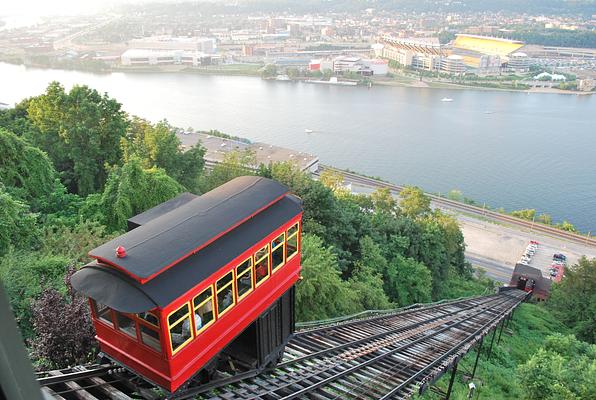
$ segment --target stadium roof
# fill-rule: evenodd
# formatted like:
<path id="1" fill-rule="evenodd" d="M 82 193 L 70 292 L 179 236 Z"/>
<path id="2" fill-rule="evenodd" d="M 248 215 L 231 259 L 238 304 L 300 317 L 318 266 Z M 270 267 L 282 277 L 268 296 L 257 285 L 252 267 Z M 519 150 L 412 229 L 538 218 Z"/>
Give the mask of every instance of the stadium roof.
<path id="1" fill-rule="evenodd" d="M 453 46 L 454 49 L 458 49 L 469 50 L 488 55 L 498 55 L 504 57 L 512 53 L 517 52 L 520 48 L 524 46 L 524 42 L 500 38 L 475 35 L 465 34 L 457 34 Z"/>

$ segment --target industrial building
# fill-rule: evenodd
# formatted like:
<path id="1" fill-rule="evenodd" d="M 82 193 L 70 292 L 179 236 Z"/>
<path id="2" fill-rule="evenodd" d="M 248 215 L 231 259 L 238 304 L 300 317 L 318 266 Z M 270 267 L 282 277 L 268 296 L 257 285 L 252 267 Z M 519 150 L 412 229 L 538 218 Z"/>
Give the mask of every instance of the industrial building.
<path id="1" fill-rule="evenodd" d="M 463 61 L 463 57 L 456 55 L 451 55 L 441 59 L 440 63 L 440 67 L 441 71 L 451 74 L 461 74 L 465 72 L 466 68 Z"/>
<path id="2" fill-rule="evenodd" d="M 212 54 L 208 54 L 196 51 L 176 50 L 137 49 L 129 49 L 123 53 L 120 57 L 121 64 L 125 66 L 140 66 L 149 65 L 153 66 L 164 65 L 180 65 L 195 66 L 215 64 L 219 62 L 220 56 Z"/>
<path id="3" fill-rule="evenodd" d="M 134 39 L 129 42 L 130 49 L 159 50 L 175 50 L 200 52 L 208 54 L 214 54 L 216 51 L 216 42 L 214 38 L 194 37 L 183 37 L 161 36 L 154 36 L 140 39 Z"/>
<path id="4" fill-rule="evenodd" d="M 330 70 L 336 74 L 340 75 L 350 71 L 365 76 L 385 76 L 388 72 L 388 61 L 380 58 L 370 59 L 362 58 L 354 56 L 340 56 L 331 60 L 323 59 L 314 59 L 310 61 L 308 65 L 309 71 L 321 71 Z"/>
<path id="5" fill-rule="evenodd" d="M 188 132 L 181 133 L 176 133 L 184 149 L 188 149 L 200 142 L 200 143 L 206 150 L 204 157 L 206 167 L 211 168 L 215 165 L 223 161 L 226 154 L 235 151 L 244 151 L 248 150 L 254 152 L 256 159 L 256 165 L 251 167 L 257 169 L 260 164 L 268 165 L 272 163 L 283 162 L 290 162 L 294 164 L 303 171 L 310 172 L 316 172 L 319 167 L 319 157 L 308 153 L 263 143 L 249 143 L 242 141 L 211 135 L 206 133 Z"/>

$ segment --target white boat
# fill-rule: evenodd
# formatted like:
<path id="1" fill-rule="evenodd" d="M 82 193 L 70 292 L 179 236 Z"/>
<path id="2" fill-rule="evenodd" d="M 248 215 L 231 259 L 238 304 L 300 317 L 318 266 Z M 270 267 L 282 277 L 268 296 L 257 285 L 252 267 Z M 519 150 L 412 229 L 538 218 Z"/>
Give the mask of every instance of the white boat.
<path id="1" fill-rule="evenodd" d="M 440 100 L 443 102 L 452 102 L 453 100 L 454 99 L 450 98 L 445 97 Z"/>
<path id="2" fill-rule="evenodd" d="M 309 129 L 304 129 L 305 133 L 313 133 L 313 130 Z"/>

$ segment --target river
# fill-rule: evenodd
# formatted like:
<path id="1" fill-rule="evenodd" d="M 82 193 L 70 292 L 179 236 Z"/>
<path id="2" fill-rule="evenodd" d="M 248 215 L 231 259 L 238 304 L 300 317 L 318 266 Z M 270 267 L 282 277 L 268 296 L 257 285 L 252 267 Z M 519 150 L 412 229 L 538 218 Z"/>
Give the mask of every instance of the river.
<path id="1" fill-rule="evenodd" d="M 445 193 L 457 188 L 467 197 L 488 205 L 507 209 L 534 208 L 540 213 L 550 213 L 555 220 L 567 219 L 583 231 L 596 231 L 596 96 L 465 90 L 453 90 L 376 86 L 370 89 L 362 87 L 342 87 L 271 81 L 250 77 L 163 73 L 124 73 L 96 74 L 74 71 L 35 69 L 0 63 L 0 102 L 12 104 L 26 97 L 40 94 L 51 80 L 58 80 L 68 88 L 77 83 L 86 84 L 119 100 L 127 112 L 155 121 L 165 118 L 174 125 L 204 130 L 215 129 L 234 135 L 317 154 L 324 163 L 380 177 L 395 183 L 418 185 L 427 191 Z M 452 98 L 453 102 L 441 102 L 444 97 Z"/>

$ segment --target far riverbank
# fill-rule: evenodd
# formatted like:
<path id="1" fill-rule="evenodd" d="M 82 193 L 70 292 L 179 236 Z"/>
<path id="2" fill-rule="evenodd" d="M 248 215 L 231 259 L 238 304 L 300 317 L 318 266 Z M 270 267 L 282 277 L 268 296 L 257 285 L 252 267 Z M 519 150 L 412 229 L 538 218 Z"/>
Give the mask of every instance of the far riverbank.
<path id="1" fill-rule="evenodd" d="M 126 66 L 99 64 L 80 65 L 68 63 L 60 63 L 56 65 L 50 62 L 42 63 L 24 64 L 22 60 L 8 59 L 4 60 L 0 59 L 0 61 L 15 65 L 21 65 L 27 68 L 67 70 L 105 74 L 124 72 L 123 73 L 153 74 L 160 73 L 169 74 L 173 73 L 205 75 L 261 77 L 263 65 L 257 64 L 229 64 L 200 67 L 191 67 L 180 65 L 150 66 Z M 469 85 L 445 82 L 427 81 L 395 74 L 391 77 L 367 77 L 360 85 L 369 87 L 369 82 L 374 85 L 417 88 L 467 90 L 516 92 L 553 94 L 590 95 L 596 94 L 596 92 L 585 92 L 548 88 L 517 89 L 513 88 L 499 88 L 477 85 Z M 303 81 L 309 79 L 321 79 L 317 78 L 300 76 L 302 77 L 290 78 L 291 81 Z"/>

